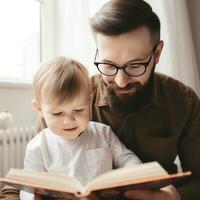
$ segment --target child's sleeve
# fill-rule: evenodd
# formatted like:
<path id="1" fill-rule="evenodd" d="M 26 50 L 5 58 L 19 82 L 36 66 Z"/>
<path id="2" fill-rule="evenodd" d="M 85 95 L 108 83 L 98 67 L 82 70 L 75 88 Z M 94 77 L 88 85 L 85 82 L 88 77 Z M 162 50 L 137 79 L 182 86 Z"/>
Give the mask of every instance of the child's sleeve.
<path id="1" fill-rule="evenodd" d="M 42 152 L 40 144 L 35 138 L 29 142 L 26 148 L 24 163 L 24 169 L 26 170 L 30 170 L 45 171 L 44 168 Z M 21 190 L 20 191 L 20 200 L 34 200 L 34 194 Z"/>
<path id="2" fill-rule="evenodd" d="M 124 144 L 122 144 L 118 138 L 113 132 L 110 128 L 110 148 L 111 150 L 114 163 L 114 168 L 118 168 L 125 167 L 133 166 L 141 163 L 141 160 L 139 159 L 135 153 L 126 148 Z"/>
<path id="3" fill-rule="evenodd" d="M 20 200 L 34 200 L 34 194 L 24 191 L 20 190 L 20 196 L 19 194 Z"/>
<path id="4" fill-rule="evenodd" d="M 32 142 L 28 143 L 26 150 L 24 162 L 24 169 L 29 170 L 45 171 L 44 165 L 42 151 L 42 147 L 41 149 L 40 145 L 35 144 L 31 141 Z"/>

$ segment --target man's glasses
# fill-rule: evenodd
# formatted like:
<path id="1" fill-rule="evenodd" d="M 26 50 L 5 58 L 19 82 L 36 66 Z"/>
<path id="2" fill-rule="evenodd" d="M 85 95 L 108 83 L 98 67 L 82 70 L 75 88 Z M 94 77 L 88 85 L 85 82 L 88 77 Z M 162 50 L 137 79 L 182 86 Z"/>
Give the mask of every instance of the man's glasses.
<path id="1" fill-rule="evenodd" d="M 94 63 L 101 74 L 103 74 L 107 76 L 113 76 L 117 74 L 119 69 L 122 69 L 128 76 L 137 77 L 142 75 L 145 73 L 148 66 L 155 51 L 158 45 L 156 45 L 150 53 L 152 52 L 152 53 L 148 61 L 146 62 L 136 62 L 132 63 L 130 62 L 122 66 L 119 66 L 119 65 L 107 62 L 96 62 L 96 58 L 98 54 L 98 48 L 96 51 Z"/>

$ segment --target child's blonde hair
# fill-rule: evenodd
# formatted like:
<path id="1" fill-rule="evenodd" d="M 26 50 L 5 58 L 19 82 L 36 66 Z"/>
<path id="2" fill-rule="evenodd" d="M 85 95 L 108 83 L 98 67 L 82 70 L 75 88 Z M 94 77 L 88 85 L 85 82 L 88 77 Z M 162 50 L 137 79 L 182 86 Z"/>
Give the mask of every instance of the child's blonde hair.
<path id="1" fill-rule="evenodd" d="M 65 57 L 56 57 L 42 64 L 38 69 L 35 75 L 33 82 L 33 94 L 35 98 L 38 102 L 41 102 L 43 98 L 54 104 L 62 104 L 65 102 L 72 100 L 83 91 L 87 95 L 88 93 L 88 99 L 90 95 L 90 89 L 89 78 L 87 70 L 81 63 L 73 59 Z M 43 117 L 39 115 L 38 118 L 38 132 L 47 127 L 45 121 Z"/>
<path id="2" fill-rule="evenodd" d="M 87 94 L 88 92 L 88 98 L 90 93 L 89 78 L 87 70 L 81 63 L 73 59 L 65 57 L 56 57 L 42 64 L 37 71 L 34 78 L 33 83 L 33 92 L 34 96 L 37 101 L 41 101 L 45 96 L 45 99 L 56 104 L 61 104 L 67 101 L 73 100 L 76 96 L 82 92 L 82 91 Z"/>

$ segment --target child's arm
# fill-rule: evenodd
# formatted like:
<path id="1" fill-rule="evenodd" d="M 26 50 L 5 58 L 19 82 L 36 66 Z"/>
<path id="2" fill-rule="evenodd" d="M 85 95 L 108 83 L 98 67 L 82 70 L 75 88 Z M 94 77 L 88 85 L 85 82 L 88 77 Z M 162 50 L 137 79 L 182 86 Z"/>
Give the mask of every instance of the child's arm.
<path id="1" fill-rule="evenodd" d="M 135 153 L 126 148 L 124 144 L 122 144 L 116 135 L 111 130 L 110 133 L 110 147 L 114 161 L 114 167 L 117 168 L 132 166 L 136 165 L 141 163 L 141 160 L 137 157 Z"/>
<path id="2" fill-rule="evenodd" d="M 21 190 L 20 193 L 19 198 L 20 196 L 20 200 L 34 200 L 35 199 L 34 194 Z"/>
<path id="3" fill-rule="evenodd" d="M 37 141 L 35 144 L 35 139 L 32 140 L 34 141 L 29 142 L 26 148 L 26 150 L 24 162 L 24 169 L 29 170 L 45 171 L 43 161 L 42 151 L 41 150 L 40 145 L 37 144 Z M 22 190 L 20 192 L 20 200 L 34 200 L 34 194 L 26 192 Z M 36 198 L 39 198 L 39 196 L 36 196 Z"/>

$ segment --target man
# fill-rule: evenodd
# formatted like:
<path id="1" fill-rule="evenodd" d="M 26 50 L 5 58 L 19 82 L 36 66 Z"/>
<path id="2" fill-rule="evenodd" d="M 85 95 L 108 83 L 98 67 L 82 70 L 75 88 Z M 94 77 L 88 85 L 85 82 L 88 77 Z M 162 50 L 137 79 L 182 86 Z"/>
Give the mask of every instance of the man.
<path id="1" fill-rule="evenodd" d="M 174 162 L 177 155 L 179 156 L 183 171 L 192 171 L 192 177 L 175 185 L 175 187 L 171 185 L 158 191 L 139 190 L 135 191 L 129 191 L 124 195 L 130 199 L 153 200 L 173 200 L 177 199 L 188 200 L 195 200 L 200 199 L 200 162 L 199 158 L 200 152 L 200 102 L 197 96 L 190 88 L 171 78 L 154 72 L 156 64 L 158 63 L 163 46 L 163 41 L 160 41 L 160 23 L 159 19 L 150 6 L 142 0 L 112 0 L 105 4 L 96 14 L 91 20 L 91 24 L 97 48 L 96 54 L 94 63 L 101 74 L 92 78 L 93 90 L 94 93 L 92 105 L 92 119 L 110 125 L 121 140 L 127 147 L 135 152 L 140 158 L 144 162 L 157 160 L 169 173 L 174 173 L 178 170 Z"/>
<path id="2" fill-rule="evenodd" d="M 158 18 L 147 3 L 141 0 L 113 0 L 105 4 L 92 19 L 91 23 L 97 47 L 95 59 L 95 64 L 102 75 L 92 77 L 93 94 L 92 105 L 92 120 L 99 121 L 111 125 L 114 131 L 127 147 L 137 153 L 141 160 L 145 162 L 157 160 L 168 172 L 172 173 L 177 171 L 174 161 L 178 153 L 184 171 L 190 170 L 193 174 L 190 178 L 176 184 L 175 187 L 171 185 L 160 190 L 156 191 L 142 190 L 129 191 L 124 194 L 128 199 L 153 200 L 200 200 L 200 162 L 199 158 L 200 152 L 200 102 L 198 98 L 192 90 L 181 83 L 169 77 L 154 72 L 155 67 L 159 60 L 163 45 L 163 41 L 160 41 L 160 23 Z M 4 200 L 9 199 L 17 199 L 18 195 L 16 190 L 5 188 L 1 194 Z"/>

